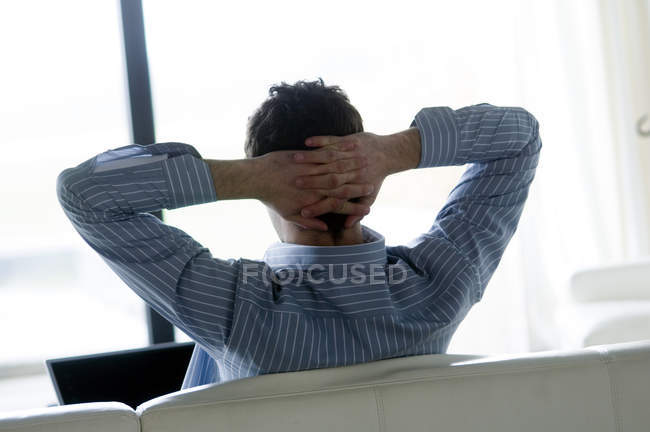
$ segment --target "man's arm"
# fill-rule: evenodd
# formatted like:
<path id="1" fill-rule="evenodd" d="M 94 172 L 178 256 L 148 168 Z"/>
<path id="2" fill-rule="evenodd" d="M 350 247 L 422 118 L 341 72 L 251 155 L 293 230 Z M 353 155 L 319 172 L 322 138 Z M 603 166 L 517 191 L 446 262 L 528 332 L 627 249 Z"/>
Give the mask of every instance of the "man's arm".
<path id="1" fill-rule="evenodd" d="M 437 258 L 425 253 L 428 236 L 442 236 L 451 242 L 476 270 L 478 280 L 474 300 L 480 299 L 506 248 L 517 227 L 536 169 L 542 144 L 537 120 L 523 108 L 497 107 L 487 104 L 481 104 L 454 111 L 445 107 L 423 109 L 417 114 L 413 123 L 419 130 L 422 137 L 422 154 L 418 168 L 452 165 L 471 164 L 466 170 L 436 218 L 436 222 L 429 232 L 416 240 L 413 256 L 424 269 Z"/>
<path id="2" fill-rule="evenodd" d="M 162 143 L 149 146 L 129 146 L 103 153 L 75 167 L 63 171 L 58 177 L 57 194 L 64 211 L 82 237 L 137 294 L 158 312 L 206 348 L 220 350 L 229 335 L 235 291 L 240 265 L 239 261 L 214 259 L 210 252 L 181 230 L 165 224 L 147 212 L 176 208 L 224 199 L 253 198 L 266 199 L 270 187 L 264 187 L 274 165 L 268 162 L 291 158 L 285 154 L 249 161 L 204 161 L 193 147 L 178 143 Z M 298 173 L 328 172 L 328 168 L 321 164 L 295 170 L 285 163 L 283 174 L 277 176 L 273 190 L 295 191 L 304 203 L 324 198 L 320 193 L 305 195 L 288 181 Z M 292 212 L 276 198 L 267 198 L 285 213 Z M 349 170 L 362 165 L 358 159 L 346 162 Z M 350 189 L 333 193 L 354 193 Z"/>
<path id="3" fill-rule="evenodd" d="M 445 107 L 423 109 L 416 116 L 411 129 L 392 135 L 382 136 L 366 133 L 342 137 L 317 137 L 309 139 L 314 146 L 338 144 L 345 142 L 355 142 L 369 160 L 370 178 L 366 180 L 379 186 L 387 175 L 407 169 L 469 164 L 458 185 L 454 188 L 432 227 L 408 246 L 395 248 L 423 273 L 433 273 L 437 257 L 430 254 L 432 242 L 446 241 L 473 267 L 477 276 L 475 300 L 480 298 L 517 226 L 535 172 L 542 143 L 539 137 L 537 120 L 522 108 L 497 107 L 485 104 L 455 110 Z M 304 209 L 310 215 L 320 214 L 319 203 Z M 308 186 L 316 186 L 318 179 L 308 181 Z M 372 195 L 361 200 L 368 202 L 375 199 Z"/>
<path id="4" fill-rule="evenodd" d="M 343 214 L 354 215 L 366 215 L 370 209 L 370 204 L 352 202 L 348 199 L 366 196 L 374 192 L 374 185 L 360 182 L 362 173 L 368 162 L 356 152 L 356 145 L 347 144 L 342 146 L 331 146 L 321 154 L 318 162 L 310 164 L 300 164 L 295 162 L 295 157 L 310 153 L 305 151 L 280 151 L 272 152 L 256 158 L 239 160 L 206 160 L 212 174 L 215 189 L 220 199 L 237 199 L 248 198 L 260 200 L 270 207 L 287 220 L 305 228 L 327 231 L 327 225 L 318 219 L 301 215 L 301 208 L 319 202 L 321 207 Z M 305 190 L 298 187 L 296 180 L 304 176 L 311 179 L 318 179 L 327 184 L 318 190 Z"/>
<path id="5" fill-rule="evenodd" d="M 208 250 L 182 231 L 167 225 L 148 213 L 165 208 L 170 209 L 213 201 L 217 199 L 208 167 L 193 147 L 178 143 L 165 143 L 149 146 L 129 146 L 103 153 L 75 167 L 63 171 L 58 177 L 57 194 L 64 211 L 84 240 L 97 252 L 128 286 L 155 310 L 204 346 L 214 348 L 227 337 L 232 317 L 231 309 L 238 270 L 238 262 L 213 260 Z M 218 279 L 220 284 L 209 287 L 199 283 Z"/>

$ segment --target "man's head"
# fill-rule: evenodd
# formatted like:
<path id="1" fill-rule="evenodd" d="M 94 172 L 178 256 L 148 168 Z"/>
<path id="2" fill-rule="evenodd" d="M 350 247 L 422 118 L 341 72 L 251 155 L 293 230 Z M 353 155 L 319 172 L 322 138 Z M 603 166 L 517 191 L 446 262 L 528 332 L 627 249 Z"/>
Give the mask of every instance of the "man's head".
<path id="1" fill-rule="evenodd" d="M 309 82 L 300 80 L 294 84 L 281 83 L 270 88 L 268 97 L 249 119 L 245 147 L 246 157 L 257 157 L 273 151 L 286 150 L 313 150 L 304 144 L 307 137 L 321 135 L 332 135 L 343 136 L 363 131 L 362 117 L 350 103 L 346 94 L 337 86 L 326 86 L 322 79 Z M 345 215 L 331 213 L 319 216 L 328 226 L 330 233 L 335 237 L 344 230 Z"/>

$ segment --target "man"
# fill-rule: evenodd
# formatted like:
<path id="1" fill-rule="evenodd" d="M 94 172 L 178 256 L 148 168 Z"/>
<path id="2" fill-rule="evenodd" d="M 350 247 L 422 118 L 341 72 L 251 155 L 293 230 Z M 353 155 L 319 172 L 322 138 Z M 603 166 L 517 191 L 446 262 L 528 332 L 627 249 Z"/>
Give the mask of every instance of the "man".
<path id="1" fill-rule="evenodd" d="M 455 110 L 445 107 L 421 109 L 409 129 L 383 137 L 363 132 L 361 118 L 339 87 L 327 87 L 320 81 L 272 87 L 269 97 L 250 119 L 246 144 L 247 160 L 204 160 L 192 146 L 176 143 L 124 147 L 108 151 L 60 174 L 57 194 L 66 213 L 82 237 L 141 298 L 197 342 L 182 388 L 274 372 L 341 366 L 393 357 L 444 352 L 457 326 L 474 303 L 479 301 L 516 227 L 533 178 L 541 146 L 536 119 L 522 108 L 501 108 L 483 104 Z M 218 259 L 183 231 L 164 224 L 147 212 L 221 200 L 255 198 L 265 203 L 281 242 L 270 247 L 262 261 Z M 383 236 L 360 224 L 387 176 L 404 170 L 471 163 L 430 229 L 407 245 L 386 247 Z M 407 215 L 394 223 L 409 223 Z"/>

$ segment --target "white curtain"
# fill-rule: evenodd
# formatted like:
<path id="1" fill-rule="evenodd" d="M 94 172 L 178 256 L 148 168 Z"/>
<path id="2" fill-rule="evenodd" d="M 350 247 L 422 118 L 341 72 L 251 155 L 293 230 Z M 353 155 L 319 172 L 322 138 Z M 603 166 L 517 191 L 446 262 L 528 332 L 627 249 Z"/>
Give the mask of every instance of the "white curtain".
<path id="1" fill-rule="evenodd" d="M 644 196 L 644 148 L 634 135 L 634 124 L 648 98 L 641 58 L 647 63 L 647 0 L 604 1 L 524 0 L 401 1 L 350 2 L 334 0 L 326 6 L 293 0 L 258 2 L 252 15 L 248 3 L 211 4 L 189 0 L 179 9 L 176 2 L 155 1 L 144 2 L 152 77 L 158 140 L 185 140 L 218 157 L 240 157 L 246 118 L 264 97 L 269 83 L 319 77 L 344 88 L 364 117 L 365 128 L 376 133 L 390 133 L 406 127 L 419 107 L 445 105 L 455 108 L 482 102 L 505 106 L 524 106 L 539 119 L 544 147 L 537 177 L 519 228 L 481 302 L 474 307 L 451 342 L 450 352 L 517 352 L 558 347 L 562 330 L 555 322 L 556 311 L 566 301 L 567 281 L 574 270 L 647 254 L 647 200 Z M 454 167 L 401 174 L 387 181 L 366 223 L 386 235 L 389 244 L 399 244 L 427 228 L 461 173 Z M 274 237 L 262 208 L 254 203 L 220 203 L 216 205 L 167 212 L 168 221 L 189 231 L 218 257 L 259 257 Z M 317 31 L 324 23 L 336 23 L 331 31 Z M 232 230 L 232 226 L 252 226 L 257 230 Z M 282 15 L 281 25 L 269 18 Z"/>
<path id="2" fill-rule="evenodd" d="M 645 116 L 645 131 L 650 127 L 650 0 L 632 0 L 613 2 L 601 0 L 600 5 L 604 40 L 605 64 L 608 80 L 609 111 L 613 129 L 613 142 L 617 157 L 622 199 L 622 212 L 624 220 L 624 232 L 625 255 L 631 258 L 650 254 L 650 231 L 647 226 L 650 219 L 650 137 L 640 135 L 638 121 Z"/>
<path id="3" fill-rule="evenodd" d="M 518 100 L 538 118 L 544 147 L 538 171 L 519 229 L 483 299 L 462 325 L 451 345 L 450 351 L 511 352 L 559 348 L 563 333 L 571 329 L 560 328 L 556 321 L 556 313 L 567 301 L 567 284 L 571 274 L 578 269 L 634 258 L 649 253 L 648 220 L 650 201 L 650 139 L 637 135 L 635 123 L 640 116 L 650 111 L 650 63 L 647 0 L 607 1 L 529 1 L 518 2 L 516 39 Z"/>

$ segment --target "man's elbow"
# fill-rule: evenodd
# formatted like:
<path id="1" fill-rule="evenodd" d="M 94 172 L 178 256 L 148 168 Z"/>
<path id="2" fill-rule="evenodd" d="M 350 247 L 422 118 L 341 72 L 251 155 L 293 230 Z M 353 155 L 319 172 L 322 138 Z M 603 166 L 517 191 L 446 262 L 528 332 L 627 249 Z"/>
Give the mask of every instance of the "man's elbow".
<path id="1" fill-rule="evenodd" d="M 56 182 L 56 191 L 57 197 L 60 203 L 63 203 L 63 200 L 67 193 L 69 180 L 69 173 L 70 169 L 64 169 L 58 176 Z"/>
<path id="2" fill-rule="evenodd" d="M 529 121 L 530 129 L 531 127 L 533 137 L 539 134 L 539 123 L 535 116 L 527 110 L 523 110 L 526 112 L 528 123 Z"/>
<path id="3" fill-rule="evenodd" d="M 530 146 L 535 147 L 535 151 L 539 151 L 541 148 L 541 140 L 539 137 L 539 123 L 534 115 L 524 108 L 520 107 L 517 107 L 512 109 L 517 119 L 517 122 L 519 126 L 519 133 L 522 144 L 526 147 Z"/>
<path id="4" fill-rule="evenodd" d="M 527 111 L 531 132 L 528 140 L 528 144 L 535 148 L 536 153 L 540 151 L 542 147 L 542 141 L 539 135 L 539 123 L 534 115 Z"/>
<path id="5" fill-rule="evenodd" d="M 75 187 L 79 185 L 80 182 L 79 167 L 69 168 L 62 171 L 58 176 L 56 182 L 56 192 L 59 203 L 66 210 L 70 210 L 72 205 L 76 202 L 78 206 L 79 200 L 79 194 L 75 192 Z"/>

